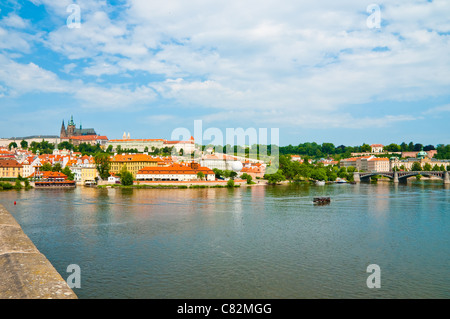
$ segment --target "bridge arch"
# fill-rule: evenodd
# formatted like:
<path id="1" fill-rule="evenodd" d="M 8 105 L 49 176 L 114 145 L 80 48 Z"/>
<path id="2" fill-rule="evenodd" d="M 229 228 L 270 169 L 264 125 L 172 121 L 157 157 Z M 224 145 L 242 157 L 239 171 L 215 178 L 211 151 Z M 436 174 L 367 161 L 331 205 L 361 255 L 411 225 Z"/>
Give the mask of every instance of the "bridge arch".
<path id="1" fill-rule="evenodd" d="M 386 177 L 393 179 L 395 184 L 401 180 L 405 180 L 410 177 L 419 175 L 439 177 L 444 180 L 444 184 L 450 184 L 450 175 L 448 171 L 410 171 L 406 172 L 396 171 L 394 172 L 354 172 L 354 179 L 357 183 L 362 180 L 368 180 L 370 177 L 378 175 Z"/>

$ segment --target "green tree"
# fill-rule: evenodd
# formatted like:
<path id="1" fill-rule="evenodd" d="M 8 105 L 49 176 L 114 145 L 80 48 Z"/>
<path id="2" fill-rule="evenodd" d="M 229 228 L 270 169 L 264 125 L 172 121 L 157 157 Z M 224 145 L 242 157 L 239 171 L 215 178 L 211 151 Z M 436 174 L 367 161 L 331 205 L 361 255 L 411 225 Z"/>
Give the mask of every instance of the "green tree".
<path id="1" fill-rule="evenodd" d="M 58 149 L 61 150 L 65 149 L 68 150 L 72 150 L 74 149 L 74 145 L 67 141 L 64 141 L 58 144 Z"/>
<path id="2" fill-rule="evenodd" d="M 356 167 L 352 166 L 348 166 L 350 167 L 347 167 L 347 172 L 350 173 L 354 173 L 356 171 Z"/>
<path id="3" fill-rule="evenodd" d="M 41 166 L 40 171 L 52 171 L 52 167 L 53 168 L 51 164 L 48 162 L 45 163 Z"/>
<path id="4" fill-rule="evenodd" d="M 122 168 L 121 173 L 120 171 L 121 183 L 122 185 L 127 186 L 133 185 L 134 179 L 132 173 L 127 170 L 126 166 L 125 164 Z"/>
<path id="5" fill-rule="evenodd" d="M 235 183 L 233 179 L 229 179 L 231 180 L 228 180 L 227 185 L 228 188 L 231 188 L 235 186 Z"/>
<path id="6" fill-rule="evenodd" d="M 27 149 L 28 147 L 28 142 L 24 140 L 23 139 L 20 143 L 22 149 Z"/>
<path id="7" fill-rule="evenodd" d="M 267 179 L 269 184 L 275 184 L 280 182 L 286 180 L 286 178 L 283 174 L 280 168 L 276 173 L 272 174 L 267 174 L 265 175 L 265 179 Z"/>
<path id="8" fill-rule="evenodd" d="M 74 174 L 70 169 L 70 168 L 66 166 L 61 172 L 62 173 L 66 175 L 68 180 L 69 180 L 73 181 L 74 179 Z"/>
<path id="9" fill-rule="evenodd" d="M 421 151 L 423 149 L 423 145 L 419 143 L 418 143 L 414 145 L 413 151 Z"/>
<path id="10" fill-rule="evenodd" d="M 310 177 L 315 180 L 323 181 L 327 180 L 327 176 L 326 171 L 324 168 L 319 167 L 315 167 L 312 171 Z"/>
<path id="11" fill-rule="evenodd" d="M 215 178 L 218 179 L 225 173 L 221 170 L 217 168 L 214 168 L 213 171 L 215 174 Z"/>
<path id="12" fill-rule="evenodd" d="M 337 173 L 333 171 L 330 171 L 330 173 L 327 173 L 328 180 L 331 181 L 335 181 L 338 177 Z M 345 177 L 347 177 L 346 175 Z"/>
<path id="13" fill-rule="evenodd" d="M 246 173 L 245 173 L 241 175 L 241 178 L 246 180 L 247 182 L 247 184 L 251 184 L 252 182 L 252 176 Z"/>
<path id="14" fill-rule="evenodd" d="M 11 184 L 6 182 L 4 183 L 0 183 L 0 186 L 1 184 L 3 190 L 9 190 L 13 189 L 14 186 Z"/>
<path id="15" fill-rule="evenodd" d="M 371 152 L 371 146 L 365 143 L 361 146 L 361 151 L 364 152 Z"/>
<path id="16" fill-rule="evenodd" d="M 321 148 L 321 152 L 325 154 L 333 154 L 335 151 L 335 147 L 333 143 L 323 143 Z"/>
<path id="17" fill-rule="evenodd" d="M 8 145 L 8 149 L 11 150 L 13 148 L 17 148 L 17 143 L 16 142 L 12 142 Z"/>
<path id="18" fill-rule="evenodd" d="M 203 180 L 205 176 L 206 175 L 202 172 L 198 172 L 197 174 L 197 178 L 201 180 Z"/>
<path id="19" fill-rule="evenodd" d="M 402 142 L 400 146 L 402 152 L 404 152 L 408 151 L 408 145 L 404 142 Z"/>
<path id="20" fill-rule="evenodd" d="M 423 168 L 423 171 L 431 171 L 432 170 L 432 166 L 428 163 L 426 163 Z"/>
<path id="21" fill-rule="evenodd" d="M 104 180 L 108 179 L 108 178 L 110 174 L 111 162 L 108 153 L 97 153 L 94 157 L 94 159 L 96 166 L 98 172 L 101 179 Z"/>
<path id="22" fill-rule="evenodd" d="M 394 143 L 392 143 L 384 147 L 384 150 L 391 152 L 400 152 L 402 149 L 402 147 Z"/>
<path id="23" fill-rule="evenodd" d="M 450 143 L 449 145 L 445 145 L 441 144 L 437 146 L 437 153 L 434 157 L 437 159 L 450 159 Z"/>
<path id="24" fill-rule="evenodd" d="M 14 190 L 15 189 L 19 190 L 23 188 L 23 187 L 20 180 L 18 179 L 17 178 L 14 186 Z"/>
<path id="25" fill-rule="evenodd" d="M 57 163 L 53 165 L 52 170 L 54 172 L 61 172 L 62 168 L 61 164 L 59 163 Z"/>
<path id="26" fill-rule="evenodd" d="M 422 171 L 422 168 L 419 162 L 414 162 L 412 166 L 411 171 Z"/>

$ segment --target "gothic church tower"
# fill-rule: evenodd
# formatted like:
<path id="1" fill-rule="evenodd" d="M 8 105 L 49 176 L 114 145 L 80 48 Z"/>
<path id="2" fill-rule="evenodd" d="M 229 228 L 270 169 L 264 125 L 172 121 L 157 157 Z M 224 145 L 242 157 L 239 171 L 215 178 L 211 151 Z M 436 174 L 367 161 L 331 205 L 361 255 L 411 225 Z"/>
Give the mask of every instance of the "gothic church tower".
<path id="1" fill-rule="evenodd" d="M 64 138 L 67 137 L 67 133 L 65 127 L 64 121 L 63 119 L 60 133 L 60 138 Z"/>

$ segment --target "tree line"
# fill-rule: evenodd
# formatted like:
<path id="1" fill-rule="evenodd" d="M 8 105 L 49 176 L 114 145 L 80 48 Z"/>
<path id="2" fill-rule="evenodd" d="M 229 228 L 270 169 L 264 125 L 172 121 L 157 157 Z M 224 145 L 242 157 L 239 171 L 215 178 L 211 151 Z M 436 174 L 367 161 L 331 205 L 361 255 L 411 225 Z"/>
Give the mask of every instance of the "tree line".
<path id="1" fill-rule="evenodd" d="M 316 159 L 324 157 L 331 156 L 337 159 L 350 157 L 352 153 L 356 153 L 371 152 L 371 146 L 365 143 L 360 146 L 348 146 L 342 145 L 336 146 L 332 143 L 326 143 L 318 144 L 314 142 L 305 142 L 307 143 L 302 143 L 296 146 L 291 145 L 279 147 L 280 154 L 285 155 L 291 154 L 294 155 L 306 155 Z M 400 144 L 392 143 L 383 147 L 384 150 L 390 152 L 412 152 L 424 150 L 424 151 L 435 150 L 435 146 L 431 145 L 422 145 L 424 144 L 410 142 L 409 144 L 404 142 Z M 450 145 L 445 146 L 440 144 L 437 148 L 438 153 L 444 154 L 442 158 L 450 158 Z"/>
<path id="2" fill-rule="evenodd" d="M 279 167 L 278 171 L 272 174 L 265 174 L 264 178 L 268 180 L 268 183 L 273 184 L 286 180 L 297 182 L 302 181 L 316 180 L 323 181 L 335 181 L 338 177 L 349 181 L 353 181 L 353 174 L 356 170 L 355 167 L 339 167 L 336 165 L 329 165 L 325 167 L 323 163 L 315 164 L 310 164 L 307 157 L 305 158 L 303 163 L 296 161 L 292 161 L 289 156 L 281 155 L 279 158 Z"/>

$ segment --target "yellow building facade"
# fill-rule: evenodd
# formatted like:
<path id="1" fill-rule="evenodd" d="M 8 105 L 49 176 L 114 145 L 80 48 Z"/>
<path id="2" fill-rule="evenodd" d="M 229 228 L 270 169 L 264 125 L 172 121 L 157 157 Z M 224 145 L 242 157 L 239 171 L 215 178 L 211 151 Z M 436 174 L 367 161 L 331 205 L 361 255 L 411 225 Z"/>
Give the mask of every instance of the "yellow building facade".
<path id="1" fill-rule="evenodd" d="M 0 159 L 0 178 L 16 178 L 20 175 L 23 176 L 23 166 L 16 161 L 15 160 L 7 159 L 4 160 Z"/>
<path id="2" fill-rule="evenodd" d="M 111 161 L 111 165 L 110 172 L 116 174 L 120 173 L 123 167 L 126 166 L 126 169 L 132 174 L 135 179 L 138 171 L 145 167 L 150 167 L 165 166 L 165 162 L 158 158 L 153 158 L 152 156 L 143 154 L 132 154 L 128 155 L 115 155 Z"/>

